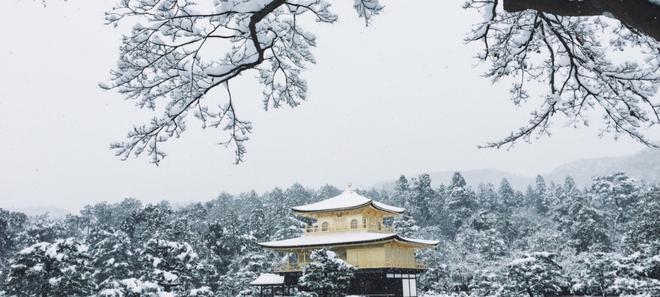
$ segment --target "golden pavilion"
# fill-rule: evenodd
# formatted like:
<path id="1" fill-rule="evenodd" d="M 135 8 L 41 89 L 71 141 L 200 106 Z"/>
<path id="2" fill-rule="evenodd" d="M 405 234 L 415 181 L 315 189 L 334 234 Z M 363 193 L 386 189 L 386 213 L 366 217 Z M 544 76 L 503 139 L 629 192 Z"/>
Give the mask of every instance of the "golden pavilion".
<path id="1" fill-rule="evenodd" d="M 383 204 L 362 196 L 349 188 L 340 195 L 317 203 L 291 208 L 297 215 L 317 220 L 316 224 L 306 226 L 304 236 L 297 238 L 277 241 L 258 243 L 265 249 L 286 253 L 287 262 L 274 266 L 275 273 L 284 276 L 284 285 L 290 287 L 295 286 L 304 266 L 308 264 L 311 251 L 323 248 L 331 249 L 339 258 L 359 269 L 351 285 L 351 294 L 374 296 L 397 296 L 408 297 L 417 296 L 416 275 L 428 268 L 427 263 L 415 259 L 415 250 L 435 247 L 439 241 L 404 238 L 396 234 L 393 226 L 384 225 L 384 219 L 402 215 L 405 209 Z"/>

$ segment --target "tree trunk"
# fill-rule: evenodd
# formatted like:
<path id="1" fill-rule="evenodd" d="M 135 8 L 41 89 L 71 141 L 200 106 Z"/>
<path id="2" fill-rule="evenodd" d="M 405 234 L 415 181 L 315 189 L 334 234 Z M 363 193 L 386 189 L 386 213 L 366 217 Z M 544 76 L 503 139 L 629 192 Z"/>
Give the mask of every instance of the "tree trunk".
<path id="1" fill-rule="evenodd" d="M 591 16 L 602 15 L 607 12 L 611 13 L 614 17 L 623 23 L 638 30 L 643 33 L 654 38 L 655 40 L 660 41 L 660 5 L 653 4 L 648 0 L 585 0 L 581 1 L 561 0 L 503 0 L 504 8 L 507 12 L 516 12 L 531 9 L 543 12 L 564 16 Z"/>

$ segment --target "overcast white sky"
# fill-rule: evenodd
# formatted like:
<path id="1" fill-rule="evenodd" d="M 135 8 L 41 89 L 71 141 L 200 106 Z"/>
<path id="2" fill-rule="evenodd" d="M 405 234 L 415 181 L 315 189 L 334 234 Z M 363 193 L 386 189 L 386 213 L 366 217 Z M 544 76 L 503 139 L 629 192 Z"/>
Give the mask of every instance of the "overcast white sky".
<path id="1" fill-rule="evenodd" d="M 511 150 L 479 150 L 476 145 L 496 140 L 525 123 L 528 112 L 516 109 L 508 100 L 508 83 L 493 85 L 480 75 L 486 70 L 472 59 L 479 49 L 480 44 L 464 45 L 463 39 L 471 24 L 481 17 L 475 12 L 461 10 L 462 1 L 418 0 L 414 1 L 386 0 L 386 11 L 367 29 L 351 8 L 352 1 L 337 1 L 334 8 L 341 20 L 335 25 L 310 24 L 305 27 L 316 34 L 319 46 L 314 51 L 318 63 L 303 74 L 310 86 L 309 100 L 296 109 L 285 108 L 264 112 L 261 107 L 261 87 L 254 78 L 256 72 L 248 73 L 232 84 L 234 97 L 238 100 L 238 115 L 253 121 L 255 131 L 247 145 L 247 163 L 233 165 L 233 151 L 214 144 L 225 140 L 225 135 L 216 129 L 201 130 L 196 119 L 188 120 L 189 130 L 179 139 L 172 139 L 166 145 L 167 157 L 158 168 L 143 158 L 120 161 L 109 148 L 109 143 L 123 139 L 133 124 L 142 124 L 150 115 L 112 91 L 106 92 L 97 87 L 97 82 L 108 81 L 108 72 L 116 63 L 121 30 L 104 25 L 103 12 L 111 8 L 115 0 L 70 0 L 66 2 L 51 0 L 45 9 L 39 1 L 0 1 L 3 16 L 0 20 L 0 167 L 0 207 L 24 207 L 30 205 L 52 205 L 72 210 L 101 201 L 116 202 L 130 196 L 146 202 L 169 201 L 208 201 L 223 191 L 235 194 L 253 189 L 263 193 L 277 186 L 285 188 L 296 182 L 315 189 L 327 183 L 343 187 L 350 181 L 363 187 L 404 174 L 415 175 L 423 172 L 494 168 L 524 175 L 549 172 L 558 165 L 575 159 L 632 154 L 644 148 L 626 137 L 615 142 L 611 136 L 599 140 L 596 128 L 569 129 L 556 122 L 553 137 L 539 140 L 530 145 L 522 143 Z M 601 114 L 590 114 L 595 122 Z"/>

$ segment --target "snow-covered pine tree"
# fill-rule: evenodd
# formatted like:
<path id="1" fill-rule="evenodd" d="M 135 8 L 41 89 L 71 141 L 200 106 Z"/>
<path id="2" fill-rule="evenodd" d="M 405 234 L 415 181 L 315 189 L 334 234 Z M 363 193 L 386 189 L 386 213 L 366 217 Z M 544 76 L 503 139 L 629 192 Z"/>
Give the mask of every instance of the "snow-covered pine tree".
<path id="1" fill-rule="evenodd" d="M 147 270 L 147 272 L 143 279 L 157 284 L 162 287 L 164 292 L 173 292 L 171 291 L 185 292 L 195 288 L 201 287 L 197 282 L 203 279 L 206 272 L 203 263 L 200 263 L 198 255 L 194 251 L 191 245 L 185 242 L 180 242 L 157 239 L 151 239 L 145 245 L 144 250 L 140 256 L 140 261 L 144 263 Z"/>
<path id="2" fill-rule="evenodd" d="M 476 201 L 480 208 L 489 211 L 494 211 L 500 209 L 500 198 L 493 184 L 489 183 L 485 184 L 482 182 L 477 186 L 476 195 Z"/>
<path id="3" fill-rule="evenodd" d="M 301 292 L 312 292 L 322 297 L 333 296 L 345 296 L 347 291 L 350 287 L 351 282 L 357 269 L 351 265 L 348 264 L 337 256 L 334 252 L 326 249 L 313 250 L 310 256 L 311 262 L 303 268 L 303 274 L 300 278 L 298 284 Z"/>
<path id="4" fill-rule="evenodd" d="M 93 278 L 95 283 L 100 290 L 109 289 L 116 289 L 123 285 L 119 282 L 125 279 L 141 277 L 141 268 L 138 264 L 138 254 L 133 248 L 131 240 L 127 234 L 120 230 L 114 230 L 110 227 L 106 227 L 108 230 L 100 228 L 102 226 L 92 228 L 88 239 L 91 247 L 90 252 L 92 260 L 92 265 L 94 269 Z"/>
<path id="5" fill-rule="evenodd" d="M 654 187 L 642 196 L 641 200 L 637 203 L 624 237 L 624 249 L 629 255 L 621 258 L 617 263 L 617 278 L 615 285 L 617 289 L 622 295 L 639 296 L 660 296 L 660 188 Z"/>
<path id="6" fill-rule="evenodd" d="M 413 217 L 405 215 L 403 215 L 393 219 L 393 225 L 395 228 L 397 234 L 403 237 L 410 238 L 414 238 L 416 233 L 420 229 Z"/>
<path id="7" fill-rule="evenodd" d="M 258 242 L 263 242 L 268 241 L 270 237 L 268 224 L 264 211 L 260 208 L 256 208 L 251 211 L 249 222 L 249 229 L 250 235 L 254 237 Z"/>
<path id="8" fill-rule="evenodd" d="M 17 235 L 14 242 L 21 249 L 42 242 L 54 242 L 59 239 L 64 238 L 68 238 L 66 235 L 66 229 L 62 221 L 63 220 L 50 219 L 46 213 L 42 215 L 30 216 L 24 224 L 22 230 Z"/>
<path id="9" fill-rule="evenodd" d="M 45 242 L 37 243 L 18 252 L 11 264 L 11 270 L 8 276 L 5 291 L 10 296 L 51 296 L 55 297 L 82 296 L 89 296 L 93 291 L 94 287 L 88 247 L 72 238 L 56 240 L 52 243 Z"/>
<path id="10" fill-rule="evenodd" d="M 421 226 L 426 226 L 432 218 L 431 217 L 431 212 L 428 206 L 438 199 L 437 194 L 431 185 L 431 179 L 429 175 L 425 173 L 419 175 L 417 179 L 413 179 L 413 186 L 410 192 L 410 200 L 405 207 L 410 208 L 410 214 L 415 217 Z"/>
<path id="11" fill-rule="evenodd" d="M 505 267 L 504 274 L 506 279 L 503 288 L 504 290 L 513 294 L 526 294 L 530 297 L 539 296 L 539 295 L 546 296 L 549 294 L 557 294 L 562 291 L 562 286 L 567 285 L 562 274 L 562 269 L 555 261 L 556 254 L 544 252 L 536 252 L 514 260 Z"/>
<path id="12" fill-rule="evenodd" d="M 126 278 L 109 283 L 110 286 L 100 289 L 97 294 L 98 297 L 168 297 L 162 291 L 159 285 L 150 281 L 145 281 L 135 278 Z"/>
<path id="13" fill-rule="evenodd" d="M 476 195 L 470 186 L 468 186 L 463 177 L 459 172 L 455 172 L 452 178 L 452 182 L 447 188 L 447 193 L 448 197 L 446 198 L 443 212 L 446 221 L 447 219 L 449 224 L 444 225 L 447 235 L 454 237 L 462 225 L 467 223 L 472 215 L 477 206 L 476 201 Z"/>
<path id="14" fill-rule="evenodd" d="M 392 205 L 402 207 L 406 207 L 406 202 L 410 201 L 411 191 L 410 185 L 408 179 L 402 174 L 396 182 L 390 201 Z"/>
<path id="15" fill-rule="evenodd" d="M 18 251 L 20 249 L 17 237 L 24 227 L 28 219 L 27 215 L 17 212 L 12 212 L 4 210 L 0 208 L 0 274 L 2 273 L 11 255 Z M 2 284 L 4 280 L 0 279 L 0 284 Z"/>
<path id="16" fill-rule="evenodd" d="M 284 194 L 287 196 L 287 200 L 292 202 L 291 206 L 308 204 L 311 199 L 312 195 L 312 191 L 306 188 L 299 183 L 294 183 L 291 187 L 286 190 Z"/>
<path id="17" fill-rule="evenodd" d="M 472 296 L 506 296 L 506 293 L 502 293 L 505 291 L 503 286 L 504 280 L 502 274 L 498 271 L 491 270 L 487 269 L 481 269 L 474 272 L 474 277 L 471 279 L 469 287 Z M 519 296 L 514 294 L 511 296 Z"/>
<path id="18" fill-rule="evenodd" d="M 518 201 L 514 191 L 509 182 L 506 178 L 503 178 L 498 189 L 499 199 L 500 197 L 500 203 L 502 206 L 504 211 L 509 213 L 513 211 L 517 207 L 522 206 L 522 201 Z"/>
<path id="19" fill-rule="evenodd" d="M 93 226 L 100 228 L 110 227 L 116 229 L 120 228 L 123 221 L 133 213 L 142 210 L 142 203 L 138 200 L 134 198 L 127 198 L 120 202 L 113 204 L 109 204 L 106 202 L 102 202 L 91 205 L 86 205 L 80 212 L 83 219 L 88 225 L 89 229 Z"/>
<path id="20" fill-rule="evenodd" d="M 587 251 L 604 252 L 610 251 L 611 245 L 608 229 L 605 219 L 601 211 L 592 206 L 589 200 L 586 197 L 580 196 L 571 200 L 567 200 L 557 211 L 562 214 L 556 219 L 560 221 L 559 225 L 562 229 L 563 235 L 568 238 L 567 244 L 575 249 L 579 253 Z"/>
<path id="21" fill-rule="evenodd" d="M 576 278 L 572 280 L 573 284 L 571 290 L 574 293 L 605 297 L 609 294 L 616 294 L 617 291 L 614 287 L 614 283 L 617 277 L 617 272 L 616 263 L 620 257 L 618 254 L 595 252 L 597 253 L 584 253 L 579 263 L 581 268 Z"/>
<path id="22" fill-rule="evenodd" d="M 595 206 L 604 212 L 607 222 L 610 227 L 610 236 L 614 239 L 618 239 L 618 235 L 622 233 L 627 223 L 630 219 L 634 206 L 642 195 L 642 191 L 634 179 L 622 172 L 618 172 L 610 175 L 593 177 L 591 188 L 592 199 Z"/>
<path id="23" fill-rule="evenodd" d="M 315 195 L 313 198 L 309 203 L 313 203 L 341 195 L 342 191 L 336 187 L 332 185 L 327 184 L 323 186 L 317 191 L 316 191 Z"/>
<path id="24" fill-rule="evenodd" d="M 541 214 L 545 214 L 552 209 L 552 205 L 550 197 L 551 193 L 549 192 L 544 179 L 541 175 L 536 175 L 536 181 L 534 191 L 533 204 L 536 210 Z"/>
<path id="25" fill-rule="evenodd" d="M 637 297 L 660 296 L 660 255 L 660 250 L 656 246 L 652 247 L 648 246 L 646 248 L 627 256 L 622 257 L 615 262 L 616 272 L 616 277 L 614 281 L 613 290 L 623 296 Z"/>
<path id="26" fill-rule="evenodd" d="M 579 190 L 573 178 L 569 175 L 568 174 L 565 178 L 564 186 L 562 188 L 563 191 L 559 197 L 559 204 L 563 203 L 576 197 L 583 196 L 582 191 Z"/>

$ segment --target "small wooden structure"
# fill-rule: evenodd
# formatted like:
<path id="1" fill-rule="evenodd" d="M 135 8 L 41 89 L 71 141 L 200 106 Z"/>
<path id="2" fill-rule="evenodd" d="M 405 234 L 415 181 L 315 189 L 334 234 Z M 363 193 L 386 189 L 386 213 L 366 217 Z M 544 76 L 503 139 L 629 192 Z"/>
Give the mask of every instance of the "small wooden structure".
<path id="1" fill-rule="evenodd" d="M 306 232 L 302 237 L 278 241 L 258 243 L 266 249 L 286 253 L 287 261 L 274 267 L 275 272 L 285 277 L 284 283 L 295 285 L 302 272 L 303 267 L 308 264 L 311 251 L 323 248 L 331 249 L 344 261 L 358 268 L 355 278 L 352 283 L 350 294 L 374 296 L 389 296 L 412 297 L 416 296 L 416 275 L 428 268 L 427 263 L 415 259 L 415 249 L 434 248 L 439 241 L 404 238 L 396 234 L 394 228 L 383 223 L 384 218 L 402 215 L 406 209 L 386 205 L 361 196 L 349 188 L 340 195 L 317 203 L 291 208 L 297 215 L 318 220 L 316 224 L 306 227 Z"/>
<path id="2" fill-rule="evenodd" d="M 274 296 L 278 292 L 282 293 L 284 290 L 284 277 L 276 274 L 261 274 L 257 279 L 250 283 L 250 285 L 259 287 L 259 297 L 270 296 Z"/>

